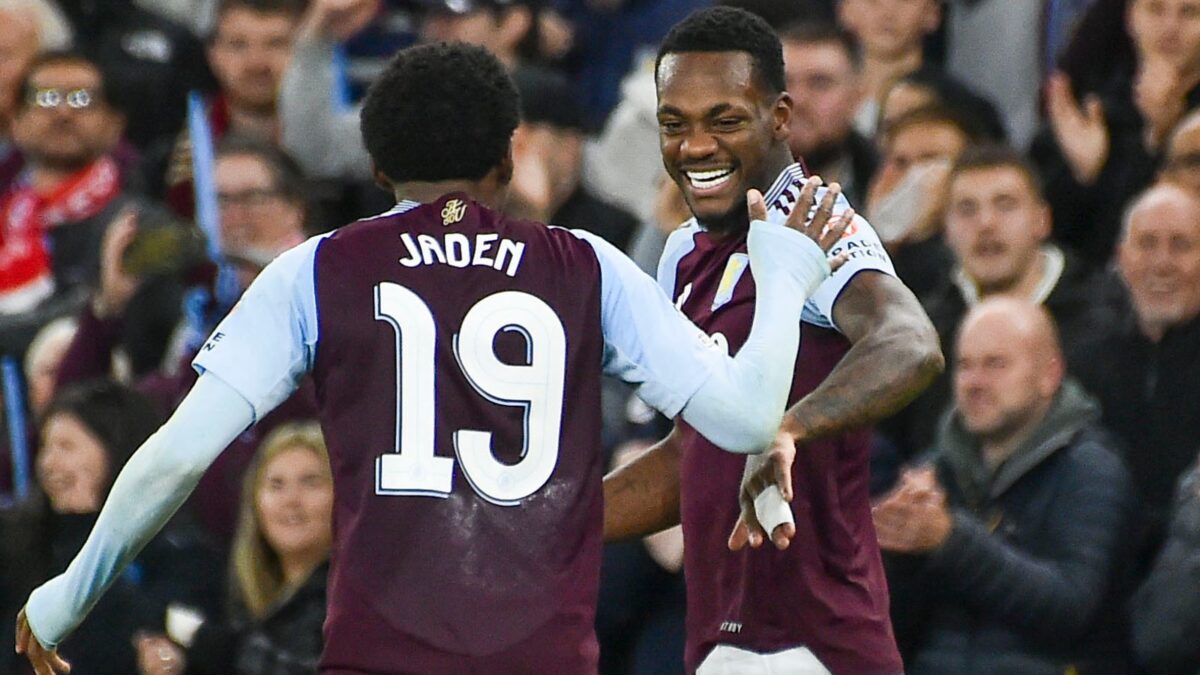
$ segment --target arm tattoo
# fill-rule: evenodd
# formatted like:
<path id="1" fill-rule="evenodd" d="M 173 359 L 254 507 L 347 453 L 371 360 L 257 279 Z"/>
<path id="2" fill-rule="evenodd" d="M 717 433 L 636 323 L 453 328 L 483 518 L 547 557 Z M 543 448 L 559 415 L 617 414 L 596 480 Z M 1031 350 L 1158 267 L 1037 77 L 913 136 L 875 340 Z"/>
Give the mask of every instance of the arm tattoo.
<path id="1" fill-rule="evenodd" d="M 859 272 L 847 286 L 834 306 L 834 320 L 853 346 L 823 382 L 788 411 L 784 425 L 803 443 L 829 437 L 872 424 L 898 411 L 931 383 L 945 366 L 937 334 L 924 311 L 913 295 L 898 279 L 876 272 Z"/>

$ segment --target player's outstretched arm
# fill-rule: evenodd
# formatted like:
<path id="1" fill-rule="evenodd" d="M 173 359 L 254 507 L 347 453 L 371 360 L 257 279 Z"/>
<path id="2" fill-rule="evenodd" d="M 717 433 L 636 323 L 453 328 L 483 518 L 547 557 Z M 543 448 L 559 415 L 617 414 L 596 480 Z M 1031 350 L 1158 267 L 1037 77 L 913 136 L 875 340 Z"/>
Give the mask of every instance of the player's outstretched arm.
<path id="1" fill-rule="evenodd" d="M 752 189 L 748 195 L 751 223 L 748 242 L 751 269 L 754 273 L 757 297 L 751 332 L 737 355 L 714 364 L 712 376 L 695 392 L 681 412 L 684 419 L 716 445 L 734 453 L 755 453 L 763 451 L 774 439 L 790 387 L 800 336 L 800 314 L 807 299 L 837 266 L 845 262 L 844 258 L 827 260 L 827 253 L 839 240 L 854 216 L 853 209 L 834 216 L 832 211 L 841 191 L 836 183 L 831 186 L 810 217 L 810 207 L 822 182 L 815 176 L 805 183 L 796 206 L 782 226 L 766 222 L 767 212 L 761 193 Z"/>
<path id="2" fill-rule="evenodd" d="M 254 421 L 253 408 L 237 391 L 211 374 L 202 375 L 171 418 L 136 451 L 117 477 L 90 536 L 65 572 L 34 590 L 23 609 L 18 626 L 18 650 L 28 655 L 39 673 L 66 672 L 54 649 L 84 618 L 111 583 L 184 502 L 207 468 L 221 451 Z M 22 642 L 21 627 L 29 631 Z"/>

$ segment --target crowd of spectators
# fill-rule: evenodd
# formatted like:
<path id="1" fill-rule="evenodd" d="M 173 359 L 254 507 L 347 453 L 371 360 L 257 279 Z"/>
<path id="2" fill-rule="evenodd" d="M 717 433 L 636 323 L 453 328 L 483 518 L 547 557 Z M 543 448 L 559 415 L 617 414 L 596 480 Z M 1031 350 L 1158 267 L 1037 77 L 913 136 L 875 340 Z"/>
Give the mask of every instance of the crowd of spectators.
<path id="1" fill-rule="evenodd" d="M 359 136 L 357 102 L 394 50 L 422 41 L 456 40 L 485 45 L 510 69 L 522 96 L 509 215 L 594 231 L 653 272 L 667 233 L 691 216 L 659 159 L 653 55 L 670 26 L 710 3 L 737 6 L 764 16 L 781 34 L 792 103 L 791 151 L 867 216 L 938 330 L 949 367 L 927 391 L 875 431 L 875 525 L 888 569 L 896 634 L 911 673 L 1200 673 L 1200 137 L 1200 0 L 0 0 L 0 352 L 5 416 L 0 443 L 0 636 L 9 640 L 19 601 L 77 552 L 120 466 L 196 381 L 189 359 L 261 269 L 281 252 L 311 236 L 390 208 Z M 328 553 L 329 459 L 313 419 L 316 392 L 307 384 L 224 453 L 165 532 L 156 538 L 62 651 L 81 673 L 314 672 Z M 613 545 L 605 553 L 598 628 L 604 673 L 682 673 L 682 539 L 668 531 L 647 541 Z M 618 464 L 664 429 L 624 385 L 608 383 L 604 395 L 605 440 Z M 23 673 L 11 650 L 0 650 L 0 672 Z"/>

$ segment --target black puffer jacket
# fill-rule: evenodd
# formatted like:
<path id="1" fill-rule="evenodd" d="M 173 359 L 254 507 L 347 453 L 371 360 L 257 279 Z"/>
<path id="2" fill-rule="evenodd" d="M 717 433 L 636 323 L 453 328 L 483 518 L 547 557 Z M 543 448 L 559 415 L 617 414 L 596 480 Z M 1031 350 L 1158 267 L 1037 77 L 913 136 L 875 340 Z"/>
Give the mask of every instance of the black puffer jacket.
<path id="1" fill-rule="evenodd" d="M 993 473 L 984 465 L 975 442 L 952 416 L 940 432 L 933 461 L 953 512 L 953 531 L 940 549 L 927 556 L 891 556 L 888 561 L 893 620 L 911 675 L 945 674 L 1004 675 L 1060 675 L 1073 665 L 1079 673 L 1130 673 L 1120 601 L 1125 592 L 1124 572 L 1129 555 L 1128 535 L 1135 509 L 1134 487 L 1105 434 L 1094 426 L 1098 407 L 1078 386 L 1068 380 L 1035 434 Z"/>

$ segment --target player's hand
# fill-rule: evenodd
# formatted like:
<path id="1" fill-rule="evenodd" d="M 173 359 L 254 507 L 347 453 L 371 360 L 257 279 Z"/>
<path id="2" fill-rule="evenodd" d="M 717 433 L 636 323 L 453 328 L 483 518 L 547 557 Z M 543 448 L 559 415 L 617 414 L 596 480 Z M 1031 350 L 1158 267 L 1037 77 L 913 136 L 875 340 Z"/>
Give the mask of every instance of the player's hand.
<path id="1" fill-rule="evenodd" d="M 25 654 L 31 663 L 36 675 L 55 675 L 61 673 L 69 673 L 71 669 L 69 663 L 60 657 L 55 649 L 48 650 L 42 647 L 34 635 L 28 623 L 24 608 L 18 613 L 16 627 L 16 653 Z"/>
<path id="2" fill-rule="evenodd" d="M 813 240 L 826 254 L 839 242 L 855 216 L 855 211 L 849 208 L 836 215 L 832 212 L 841 193 L 841 186 L 837 183 L 831 184 L 818 204 L 815 197 L 818 189 L 824 184 L 820 176 L 811 176 L 802 187 L 798 200 L 784 223 L 786 227 L 797 231 Z M 756 190 L 749 190 L 747 196 L 748 211 L 751 220 L 767 220 L 767 207 L 762 194 Z M 829 260 L 831 269 L 836 270 L 849 259 L 844 253 Z"/>
<path id="3" fill-rule="evenodd" d="M 796 450 L 794 439 L 790 433 L 779 432 L 769 451 L 748 457 L 739 497 L 742 512 L 728 540 L 728 547 L 734 551 L 742 550 L 747 544 L 754 549 L 760 547 L 768 536 L 758 519 L 755 507 L 755 499 L 771 486 L 776 486 L 786 502 L 790 503 L 793 497 L 791 470 L 795 458 Z M 786 550 L 795 534 L 795 524 L 784 523 L 774 528 L 769 537 L 778 549 Z"/>
<path id="4" fill-rule="evenodd" d="M 133 644 L 136 651 L 139 671 L 139 675 L 177 675 L 185 670 L 186 662 L 186 657 L 182 649 L 168 637 L 158 634 L 137 634 L 133 639 Z"/>
<path id="5" fill-rule="evenodd" d="M 1107 160 L 1110 149 L 1110 138 L 1101 103 L 1095 95 L 1088 95 L 1082 107 L 1075 100 L 1069 79 L 1064 73 L 1058 72 L 1050 76 L 1046 90 L 1047 108 L 1052 130 L 1076 180 L 1082 184 L 1089 185 L 1095 181 Z"/>

